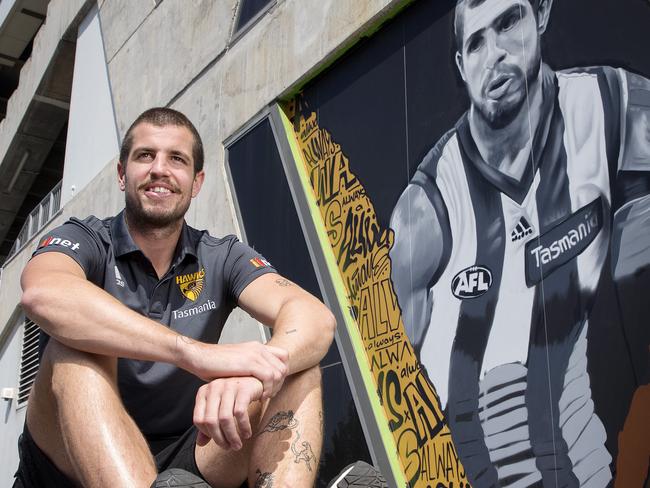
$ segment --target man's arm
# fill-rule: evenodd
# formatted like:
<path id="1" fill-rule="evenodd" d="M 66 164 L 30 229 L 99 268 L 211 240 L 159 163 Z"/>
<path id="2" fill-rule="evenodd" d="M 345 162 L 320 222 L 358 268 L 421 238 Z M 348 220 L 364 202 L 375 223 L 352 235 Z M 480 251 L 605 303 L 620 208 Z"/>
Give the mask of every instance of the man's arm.
<path id="1" fill-rule="evenodd" d="M 624 111 L 622 116 L 620 160 L 612 197 L 612 203 L 615 213 L 612 231 L 612 247 L 615 278 L 620 279 L 637 275 L 642 268 L 646 268 L 650 263 L 650 228 L 647 223 L 650 206 L 650 80 L 641 76 L 621 70 L 617 70 L 622 88 L 621 103 Z"/>
<path id="2" fill-rule="evenodd" d="M 424 189 L 420 185 L 410 184 L 401 195 L 391 217 L 390 227 L 394 230 L 395 237 L 394 244 L 390 252 L 392 267 L 392 281 L 396 292 L 407 334 L 412 344 L 418 349 L 429 324 L 432 307 L 429 291 L 430 283 L 439 267 L 444 265 L 444 239 L 439 217 Z"/>
<path id="3" fill-rule="evenodd" d="M 217 377 L 250 376 L 258 378 L 264 385 L 264 393 L 275 391 L 286 373 L 286 353 L 279 349 L 256 343 L 229 345 L 205 344 L 182 336 L 168 328 L 129 309 L 109 294 L 86 279 L 85 273 L 79 264 L 69 256 L 58 252 L 49 252 L 35 256 L 25 267 L 21 279 L 23 293 L 21 304 L 26 314 L 53 338 L 72 348 L 103 355 L 172 363 L 208 381 Z"/>
<path id="4" fill-rule="evenodd" d="M 270 273 L 261 276 L 249 284 L 240 294 L 238 304 L 253 317 L 273 329 L 273 335 L 268 344 L 284 349 L 289 353 L 289 375 L 317 365 L 327 352 L 332 341 L 337 322 L 327 307 L 309 293 L 279 274 Z"/>
<path id="5" fill-rule="evenodd" d="M 624 121 L 622 125 L 622 151 L 619 171 L 637 171 L 642 172 L 640 176 L 647 176 L 650 166 L 650 80 L 636 74 L 619 70 L 619 74 L 623 79 L 625 95 L 621 103 L 625 111 L 623 115 Z"/>

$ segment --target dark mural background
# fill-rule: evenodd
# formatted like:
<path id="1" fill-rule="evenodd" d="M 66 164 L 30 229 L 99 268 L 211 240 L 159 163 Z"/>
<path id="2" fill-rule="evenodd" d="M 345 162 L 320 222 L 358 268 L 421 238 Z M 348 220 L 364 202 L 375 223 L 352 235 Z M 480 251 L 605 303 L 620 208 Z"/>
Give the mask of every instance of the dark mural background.
<path id="1" fill-rule="evenodd" d="M 490 446 L 489 404 L 481 403 L 493 390 L 474 372 L 457 373 L 465 366 L 450 364 L 449 387 L 462 383 L 461 392 L 477 408 L 450 413 L 444 394 L 442 406 L 456 446 L 466 442 L 478 446 L 472 455 L 461 445 L 460 457 L 474 486 L 533 486 L 536 482 L 546 486 L 640 486 L 648 484 L 648 349 L 650 335 L 646 320 L 650 311 L 645 290 L 650 289 L 648 217 L 650 122 L 649 84 L 650 3 L 642 0 L 608 1 L 575 0 L 552 3 L 547 30 L 541 38 L 541 59 L 554 71 L 602 65 L 626 70 L 626 74 L 597 69 L 599 86 L 584 108 L 573 100 L 583 100 L 584 88 L 574 89 L 571 75 L 564 79 L 565 106 L 555 110 L 549 97 L 548 135 L 539 137 L 554 143 L 540 144 L 541 182 L 531 179 L 527 185 L 536 185 L 535 224 L 527 214 L 513 234 L 519 231 L 528 245 L 526 255 L 534 257 L 534 242 L 551 245 L 579 219 L 593 223 L 583 244 L 562 266 L 551 263 L 520 290 L 506 290 L 514 297 L 527 292 L 533 309 L 529 348 L 521 370 L 495 369 L 502 379 L 488 377 L 496 390 L 507 379 L 525 389 L 525 399 L 516 407 L 523 415 L 512 427 L 528 429 L 532 439 L 511 459 L 500 458 Z M 363 41 L 309 85 L 295 101 L 294 129 L 309 165 L 326 164 L 330 154 L 318 154 L 326 144 L 343 162 L 330 178 L 355 177 L 374 211 L 366 244 L 393 246 L 391 234 L 380 234 L 389 227 L 399 199 L 436 142 L 460 121 L 471 102 L 456 65 L 453 23 L 455 1 L 417 1 L 374 35 Z M 474 312 L 474 329 L 454 341 L 453 350 L 461 348 L 475 362 L 466 367 L 480 370 L 485 346 L 477 345 L 477 332 L 488 326 L 484 343 L 490 338 L 488 313 L 494 313 L 501 278 L 488 271 L 462 270 L 445 287 L 454 289 L 460 279 L 473 279 L 492 291 L 471 301 L 462 299 L 457 312 L 459 321 Z M 479 232 L 477 256 L 488 256 L 509 245 L 511 228 L 496 231 L 489 225 L 500 198 L 483 176 L 467 168 L 470 189 L 462 205 L 473 206 Z M 594 144 L 595 125 L 590 110 L 605 110 L 606 154 L 598 161 L 599 148 L 593 147 L 593 158 L 576 169 L 560 169 L 573 161 L 570 130 L 586 128 L 585 145 Z M 575 373 L 582 383 L 583 432 L 569 435 L 567 398 L 579 354 L 585 354 L 584 374 Z M 421 449 L 416 457 L 420 467 L 417 476 L 407 475 L 413 486 L 454 486 L 430 465 Z M 614 90 L 627 90 L 627 106 L 615 117 L 605 84 L 611 82 Z M 434 365 L 423 338 L 415 347 L 420 361 L 435 377 Z M 583 175 L 591 161 L 608 175 L 608 183 Z M 555 200 L 543 196 L 552 183 L 568 177 L 584 180 L 559 185 Z M 395 282 L 395 252 L 392 248 L 393 279 L 407 330 L 413 327 L 403 313 L 406 300 Z M 622 120 L 628 125 L 627 140 L 617 140 L 618 129 L 610 129 Z M 452 262 L 464 236 L 455 233 L 450 253 Z M 593 452 L 580 448 L 581 437 L 595 442 Z M 411 269 L 424 265 L 421 255 L 411 254 Z M 470 164 L 472 148 L 461 148 L 464 165 Z M 324 200 L 319 184 L 310 173 L 317 199 Z M 570 206 L 570 199 L 588 198 L 580 208 Z M 595 263 L 590 274 L 583 270 L 587 258 Z M 541 157 L 550 145 L 559 155 Z M 624 154 L 618 169 L 612 152 Z M 620 89 L 618 75 L 627 80 L 627 89 Z M 368 205 L 362 201 L 355 211 L 368 212 Z M 433 313 L 445 313 L 443 299 Z M 321 142 L 314 141 L 313 130 L 318 130 Z M 343 252 L 331 239 L 334 252 Z M 483 458 L 482 466 L 471 457 Z M 504 353 L 511 347 L 501 342 Z M 434 289 L 437 276 L 428 285 Z M 479 261 L 466 264 L 482 267 Z"/>

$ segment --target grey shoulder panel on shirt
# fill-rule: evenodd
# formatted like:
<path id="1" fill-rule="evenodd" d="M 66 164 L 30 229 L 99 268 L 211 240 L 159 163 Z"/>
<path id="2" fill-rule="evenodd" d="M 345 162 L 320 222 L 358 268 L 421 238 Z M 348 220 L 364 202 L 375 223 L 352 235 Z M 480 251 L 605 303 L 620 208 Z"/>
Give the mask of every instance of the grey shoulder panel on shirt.
<path id="1" fill-rule="evenodd" d="M 69 224 L 74 224 L 99 235 L 105 234 L 108 235 L 109 225 L 113 217 L 102 220 L 93 215 L 91 215 L 83 219 L 80 219 L 76 217 L 72 217 L 62 225 Z"/>
<path id="2" fill-rule="evenodd" d="M 239 242 L 239 238 L 236 236 L 231 234 L 221 237 L 217 237 L 210 235 L 207 230 L 200 231 L 196 229 L 190 227 L 190 232 L 192 233 L 192 237 L 196 236 L 199 243 L 211 247 L 217 247 L 222 245 L 231 246 L 234 242 Z"/>

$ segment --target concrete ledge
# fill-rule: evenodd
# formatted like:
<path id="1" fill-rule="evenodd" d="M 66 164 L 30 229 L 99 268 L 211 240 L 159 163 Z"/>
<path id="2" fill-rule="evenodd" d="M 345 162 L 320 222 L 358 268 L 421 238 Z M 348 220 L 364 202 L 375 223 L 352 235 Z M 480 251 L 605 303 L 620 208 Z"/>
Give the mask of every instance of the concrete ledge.
<path id="1" fill-rule="evenodd" d="M 9 163 L 5 158 L 6 154 L 20 127 L 27 111 L 60 47 L 61 40 L 72 30 L 76 39 L 76 27 L 93 3 L 93 0 L 52 0 L 48 8 L 48 12 L 46 21 L 37 34 L 34 41 L 32 54 L 21 70 L 19 84 L 17 88 L 8 101 L 6 118 L 0 123 L 0 174 L 4 172 L 2 167 Z"/>

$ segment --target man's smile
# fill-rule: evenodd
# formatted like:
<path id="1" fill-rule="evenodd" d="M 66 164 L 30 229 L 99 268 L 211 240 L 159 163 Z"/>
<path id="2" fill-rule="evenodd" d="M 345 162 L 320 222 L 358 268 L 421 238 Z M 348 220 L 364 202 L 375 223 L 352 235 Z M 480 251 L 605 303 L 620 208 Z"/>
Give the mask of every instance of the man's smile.
<path id="1" fill-rule="evenodd" d="M 144 194 L 149 198 L 155 199 L 159 199 L 167 197 L 177 193 L 177 189 L 173 186 L 169 184 L 165 183 L 155 182 L 157 183 L 150 183 L 146 184 L 141 187 L 144 191 Z"/>

